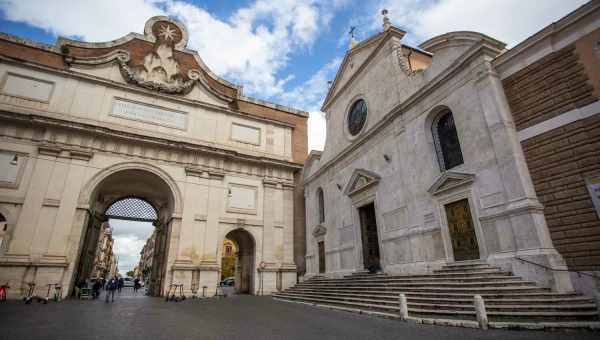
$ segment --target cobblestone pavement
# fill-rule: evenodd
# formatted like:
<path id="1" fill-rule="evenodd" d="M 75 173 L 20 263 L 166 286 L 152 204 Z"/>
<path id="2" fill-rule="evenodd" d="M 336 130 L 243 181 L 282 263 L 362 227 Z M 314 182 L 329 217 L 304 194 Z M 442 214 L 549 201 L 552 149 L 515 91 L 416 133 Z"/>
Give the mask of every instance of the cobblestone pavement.
<path id="1" fill-rule="evenodd" d="M 239 296 L 218 299 L 196 300 L 188 299 L 182 302 L 165 302 L 164 299 L 145 297 L 140 293 L 137 297 L 127 292 L 116 298 L 115 303 L 105 303 L 102 295 L 99 300 L 89 301 L 70 300 L 46 305 L 36 303 L 29 305 L 14 301 L 0 303 L 0 339 L 22 340 L 37 339 L 51 340 L 92 339 L 129 339 L 169 340 L 186 339 L 330 339 L 432 339 L 436 340 L 451 339 L 484 339 L 488 340 L 527 339 L 599 339 L 598 332 L 574 331 L 549 332 L 531 331 L 481 330 L 449 327 L 422 325 L 351 313 L 324 309 L 273 300 L 269 297 Z"/>

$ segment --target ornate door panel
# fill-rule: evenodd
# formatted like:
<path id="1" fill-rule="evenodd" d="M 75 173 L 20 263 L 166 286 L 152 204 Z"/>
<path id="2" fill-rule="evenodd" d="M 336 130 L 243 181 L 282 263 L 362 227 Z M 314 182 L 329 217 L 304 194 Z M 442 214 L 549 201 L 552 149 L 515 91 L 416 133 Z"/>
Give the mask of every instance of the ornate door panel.
<path id="1" fill-rule="evenodd" d="M 380 266 L 379 243 L 378 238 L 377 225 L 374 204 L 370 204 L 359 209 L 361 223 L 363 246 L 363 256 L 365 269 L 374 270 L 380 270 Z"/>
<path id="2" fill-rule="evenodd" d="M 455 261 L 472 260 L 481 258 L 480 257 L 477 240 L 471 215 L 467 198 L 462 200 L 445 205 L 446 214 L 448 221 L 448 225 L 453 251 Z"/>
<path id="3" fill-rule="evenodd" d="M 318 241 L 318 247 L 319 267 L 319 273 L 325 273 L 326 269 L 325 264 L 325 252 L 324 241 L 320 241 L 319 243 Z"/>

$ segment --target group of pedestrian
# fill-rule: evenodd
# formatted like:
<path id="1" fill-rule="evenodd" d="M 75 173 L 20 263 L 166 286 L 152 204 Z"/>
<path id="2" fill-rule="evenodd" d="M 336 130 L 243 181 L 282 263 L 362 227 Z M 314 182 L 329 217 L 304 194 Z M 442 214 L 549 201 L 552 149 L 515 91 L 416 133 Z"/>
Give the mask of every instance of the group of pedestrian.
<path id="1" fill-rule="evenodd" d="M 91 295 L 94 300 L 100 297 L 101 290 L 105 290 L 106 294 L 105 302 L 114 302 L 114 297 L 116 292 L 120 295 L 122 290 L 125 285 L 125 279 L 119 275 L 115 275 L 107 281 L 106 279 L 102 278 L 97 279 L 93 281 L 91 288 Z M 76 296 L 79 296 L 83 288 L 89 288 L 89 284 L 88 281 L 82 280 L 76 286 Z M 135 278 L 133 287 L 136 294 L 142 286 L 140 278 Z"/>

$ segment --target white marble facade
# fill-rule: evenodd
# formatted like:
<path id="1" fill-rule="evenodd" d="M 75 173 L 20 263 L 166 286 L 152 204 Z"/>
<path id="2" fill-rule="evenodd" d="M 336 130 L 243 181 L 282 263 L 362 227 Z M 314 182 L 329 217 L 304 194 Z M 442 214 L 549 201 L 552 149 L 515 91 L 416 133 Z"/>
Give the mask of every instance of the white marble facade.
<path id="1" fill-rule="evenodd" d="M 108 48 L 137 39 L 158 44 L 156 58 L 143 63 L 153 63 L 154 76 L 138 72 L 127 80 L 127 73 L 118 52 L 93 60 L 73 58 L 65 70 L 4 57 L 0 61 L 0 213 L 7 220 L 0 247 L 0 282 L 10 284 L 9 298 L 24 295 L 27 282 L 36 282 L 39 295 L 45 295 L 46 283 L 61 283 L 66 296 L 73 286 L 86 229 L 94 226 L 110 200 L 132 195 L 144 198 L 157 208 L 159 219 L 156 224 L 165 232 L 163 279 L 159 293 L 164 293 L 171 283 L 183 284 L 188 295 L 194 287 L 212 296 L 219 279 L 223 240 L 231 230 L 245 235 L 246 272 L 250 275 L 249 294 L 270 293 L 296 283 L 296 269 L 293 258 L 294 176 L 302 167 L 293 157 L 292 136 L 294 125 L 262 116 L 239 112 L 231 103 L 237 100 L 251 101 L 305 121 L 307 113 L 241 96 L 241 89 L 211 74 L 195 52 L 185 49 L 187 34 L 181 24 L 165 17 L 155 17 L 148 22 L 144 35 L 134 33 L 110 43 L 92 44 L 61 40 L 53 48 L 6 37 L 10 42 L 37 49 L 45 56 L 59 53 L 61 44 L 86 48 Z M 190 71 L 187 83 L 177 76 L 178 65 L 162 66 L 157 58 L 164 54 L 170 56 L 173 52 L 190 54 L 205 72 L 202 76 Z M 153 36 L 153 24 L 166 25 L 183 35 L 175 46 L 168 44 L 169 36 Z M 213 84 L 238 89 L 237 98 L 223 97 L 208 84 L 206 77 L 213 77 Z"/>
<path id="2" fill-rule="evenodd" d="M 517 259 L 521 258 L 557 269 L 567 268 L 552 244 L 541 207 L 536 197 L 500 80 L 491 63 L 504 49 L 504 44 L 484 35 L 472 32 L 449 33 L 429 40 L 416 49 L 401 44 L 405 32 L 387 25 L 382 32 L 350 48 L 347 53 L 322 107 L 327 119 L 327 139 L 323 152 L 312 152 L 305 165 L 306 234 L 307 244 L 306 264 L 308 277 L 319 274 L 318 242 L 325 241 L 325 275 L 340 276 L 365 269 L 358 208 L 374 202 L 381 268 L 386 273 L 425 273 L 455 260 L 444 205 L 467 198 L 473 221 L 480 259 L 512 271 L 517 275 L 559 291 L 572 291 L 570 278 L 565 273 L 547 271 Z M 431 125 L 440 112 L 448 108 L 453 114 L 464 162 L 448 170 L 441 170 Z M 368 108 L 365 126 L 354 136 L 349 133 L 347 114 L 357 99 L 365 100 Z M 319 222 L 318 188 L 323 189 L 325 220 Z"/>

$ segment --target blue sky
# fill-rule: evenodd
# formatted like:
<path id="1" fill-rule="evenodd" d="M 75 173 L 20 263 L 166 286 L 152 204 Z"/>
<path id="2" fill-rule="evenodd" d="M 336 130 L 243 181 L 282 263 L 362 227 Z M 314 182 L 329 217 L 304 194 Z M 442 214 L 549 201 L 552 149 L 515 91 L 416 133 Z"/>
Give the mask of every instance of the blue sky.
<path id="1" fill-rule="evenodd" d="M 327 81 L 333 78 L 348 45 L 348 31 L 351 26 L 356 26 L 359 41 L 381 30 L 381 9 L 388 8 L 392 23 L 408 31 L 405 42 L 414 45 L 439 34 L 459 30 L 472 30 L 479 31 L 506 42 L 512 46 L 586 2 L 582 0 L 553 0 L 533 1 L 511 0 L 366 0 L 359 1 L 341 0 L 250 0 L 242 1 L 194 0 L 0 0 L 0 31 L 52 45 L 59 35 L 89 41 L 106 41 L 116 39 L 130 32 L 142 32 L 145 21 L 153 15 L 164 14 L 175 17 L 186 25 L 190 34 L 189 47 L 198 51 L 209 67 L 225 79 L 244 86 L 245 94 L 309 111 L 309 148 L 322 150 L 325 140 L 325 121 L 322 114 L 318 111 L 327 89 Z"/>

